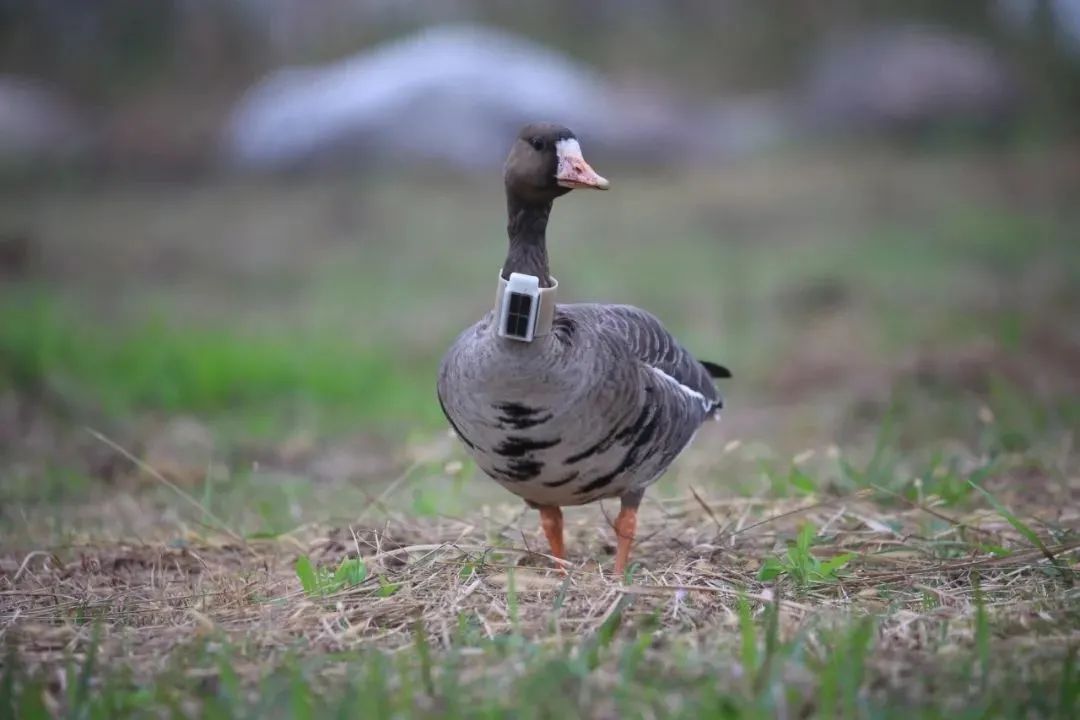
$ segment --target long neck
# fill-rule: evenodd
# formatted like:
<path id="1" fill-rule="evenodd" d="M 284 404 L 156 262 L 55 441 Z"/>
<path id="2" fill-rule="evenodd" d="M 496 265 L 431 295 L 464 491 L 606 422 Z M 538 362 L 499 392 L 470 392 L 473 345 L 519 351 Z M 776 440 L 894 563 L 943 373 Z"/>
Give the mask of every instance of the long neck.
<path id="1" fill-rule="evenodd" d="M 550 287 L 552 283 L 550 277 L 545 235 L 548 219 L 552 206 L 552 201 L 539 204 L 527 203 L 508 193 L 507 198 L 509 249 L 502 270 L 502 276 L 508 280 L 511 273 L 515 272 L 539 277 L 540 287 Z"/>

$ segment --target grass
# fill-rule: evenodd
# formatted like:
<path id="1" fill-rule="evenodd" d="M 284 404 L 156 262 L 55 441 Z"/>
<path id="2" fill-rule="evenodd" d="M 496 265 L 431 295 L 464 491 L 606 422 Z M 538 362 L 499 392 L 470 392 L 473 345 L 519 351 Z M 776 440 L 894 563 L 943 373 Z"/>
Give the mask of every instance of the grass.
<path id="1" fill-rule="evenodd" d="M 613 506 L 567 510 L 569 575 L 553 571 L 534 515 L 484 478 L 444 429 L 431 390 L 436 359 L 458 329 L 482 313 L 501 250 L 501 198 L 487 186 L 401 179 L 155 189 L 108 187 L 97 193 L 0 198 L 1 225 L 33 237 L 38 258 L 0 294 L 0 718 L 75 717 L 910 717 L 1074 717 L 1080 708 L 1076 428 L 1080 427 L 1074 322 L 1080 273 L 1070 155 L 1058 157 L 780 157 L 697 177 L 625 178 L 607 196 L 574 196 L 559 206 L 551 243 L 556 273 L 573 298 L 606 297 L 650 307 L 701 354 L 733 367 L 724 422 L 703 428 L 693 446 L 647 494 L 628 574 L 611 576 Z"/>
<path id="2" fill-rule="evenodd" d="M 822 561 L 811 552 L 811 545 L 816 534 L 816 529 L 807 523 L 800 530 L 794 542 L 789 545 L 784 556 L 774 556 L 766 559 L 758 574 L 758 579 L 764 581 L 774 580 L 782 576 L 790 577 L 799 588 L 805 589 L 812 583 L 836 582 L 841 578 L 838 574 L 850 561 L 854 555 L 850 553 L 841 553 Z"/>
<path id="3" fill-rule="evenodd" d="M 817 652 L 807 652 L 804 640 L 777 640 L 762 649 L 763 665 L 743 683 L 723 680 L 732 667 L 703 667 L 695 662 L 658 662 L 651 651 L 659 638 L 647 627 L 635 629 L 636 641 L 602 643 L 599 636 L 553 648 L 533 643 L 485 642 L 473 647 L 468 659 L 453 656 L 426 670 L 421 652 L 396 660 L 371 652 L 346 653 L 307 662 L 286 654 L 279 670 L 258 679 L 253 692 L 245 693 L 240 680 L 227 669 L 244 661 L 238 650 L 230 646 L 209 647 L 203 642 L 185 650 L 185 665 L 165 670 L 150 693 L 118 680 L 83 705 L 86 717 L 128 717 L 181 707 L 187 698 L 200 695 L 203 717 L 280 717 L 303 718 L 348 716 L 381 717 L 549 717 L 565 711 L 567 700 L 573 700 L 583 713 L 615 712 L 633 717 L 661 714 L 672 717 L 767 717 L 808 710 L 826 717 L 904 717 L 922 710 L 918 705 L 898 705 L 886 694 L 868 697 L 860 692 L 866 658 L 873 650 L 874 621 L 866 620 L 847 632 L 822 634 Z M 1051 684 L 1030 690 L 1050 690 L 1043 696 L 1015 695 L 1013 685 L 991 685 L 954 714 L 962 718 L 1011 716 L 1024 711 L 1051 717 L 1070 717 L 1069 696 L 1056 694 Z M 975 657 L 962 655 L 953 670 L 943 672 L 942 681 L 969 682 L 980 673 Z M 524 668 L 506 673 L 496 688 L 465 678 L 479 666 Z M 802 671 L 821 688 L 814 695 L 781 686 L 776 679 Z M 46 707 L 34 706 L 33 693 L 16 699 L 18 718 L 49 718 Z M 1049 676 L 1069 670 L 1067 661 L 1060 667 L 1039 668 Z M 191 677 L 191 667 L 206 667 L 210 672 Z M 656 672 L 663 669 L 665 683 L 657 683 Z M 319 677 L 335 675 L 328 687 Z M 76 667 L 70 682 L 82 680 Z"/>
<path id="4" fill-rule="evenodd" d="M 122 416 L 151 408 L 161 412 L 250 417 L 249 429 L 257 432 L 261 416 L 294 416 L 312 408 L 331 419 L 426 422 L 430 428 L 436 419 L 431 407 L 431 388 L 415 382 L 415 375 L 432 373 L 429 363 L 393 363 L 388 351 L 320 336 L 304 337 L 221 329 L 171 326 L 159 318 L 116 331 L 80 321 L 76 312 L 43 295 L 28 300 L 14 299 L 0 330 L 0 379 L 10 388 L 40 388 L 48 394 L 95 407 L 107 416 Z"/>
<path id="5" fill-rule="evenodd" d="M 6 661 L 0 708 L 36 705 L 86 717 L 135 717 L 157 713 L 233 717 L 322 717 L 361 709 L 426 717 L 545 717 L 573 706 L 586 715 L 770 717 L 787 714 L 854 717 L 933 716 L 1072 716 L 1078 687 L 1076 590 L 1002 513 L 974 508 L 924 534 L 924 520 L 940 521 L 941 510 L 893 506 L 862 496 L 787 500 L 689 497 L 649 505 L 635 557 L 643 563 L 626 584 L 605 574 L 600 512 L 570 515 L 574 568 L 564 579 L 527 550 L 540 534 L 531 526 L 523 536 L 509 515 L 433 523 L 394 514 L 369 527 L 299 528 L 287 538 L 237 544 L 208 532 L 188 541 L 60 548 L 30 557 L 10 556 L 5 608 L 17 619 L 4 638 L 19 653 Z M 791 566 L 817 565 L 816 553 L 847 557 L 844 572 L 762 574 L 756 561 L 789 540 L 802 549 Z M 1052 558 L 1075 558 L 1080 540 L 1075 532 L 1062 538 L 1040 540 Z M 812 529 L 826 526 L 830 533 L 811 546 Z M 59 679 L 45 668 L 64 668 Z"/>
<path id="6" fill-rule="evenodd" d="M 295 567 L 297 577 L 300 582 L 301 586 L 308 595 L 324 595 L 331 594 L 361 584 L 367 575 L 367 568 L 360 557 L 342 559 L 336 570 L 332 571 L 325 568 L 316 569 L 306 555 L 302 555 L 297 559 Z M 395 587 L 391 583 L 381 584 L 382 591 L 386 593 L 386 588 Z"/>

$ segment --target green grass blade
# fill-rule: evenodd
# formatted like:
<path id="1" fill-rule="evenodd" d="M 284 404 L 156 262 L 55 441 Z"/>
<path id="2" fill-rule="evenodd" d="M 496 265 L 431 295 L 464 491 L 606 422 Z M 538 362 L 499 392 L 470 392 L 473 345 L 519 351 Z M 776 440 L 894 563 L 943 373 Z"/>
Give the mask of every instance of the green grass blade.
<path id="1" fill-rule="evenodd" d="M 100 621 L 95 621 L 90 641 L 88 645 L 84 662 L 78 676 L 71 699 L 71 705 L 68 710 L 68 716 L 72 718 L 81 718 L 86 716 L 89 710 L 90 686 L 93 675 L 96 669 L 96 658 L 101 638 L 101 626 Z"/>
<path id="2" fill-rule="evenodd" d="M 1014 529 L 1040 550 L 1047 559 L 1057 570 L 1062 579 L 1069 585 L 1073 584 L 1072 570 L 1054 556 L 1036 533 L 990 493 L 970 479 L 968 481 L 992 506 Z"/>
<path id="3" fill-rule="evenodd" d="M 295 662 L 291 670 L 290 687 L 290 695 L 292 716 L 293 720 L 311 720 L 316 717 L 314 705 L 314 700 L 309 682 L 305 677 L 298 662 Z"/>
<path id="4" fill-rule="evenodd" d="M 969 479 L 968 481 L 977 491 L 981 493 L 999 514 L 1008 521 L 1010 525 L 1033 544 L 1045 552 L 1047 552 L 1046 547 L 1039 536 L 1027 525 L 1023 522 L 1005 506 L 997 500 L 994 496 L 979 485 L 973 480 Z"/>
<path id="5" fill-rule="evenodd" d="M 379 589 L 378 593 L 379 597 L 388 597 L 396 593 L 402 587 L 402 583 L 393 583 L 387 580 L 384 575 L 378 575 Z"/>
<path id="6" fill-rule="evenodd" d="M 7 649 L 2 676 L 0 680 L 0 718 L 16 717 L 15 708 L 15 678 L 17 658 L 15 644 L 10 644 Z"/>
<path id="7" fill-rule="evenodd" d="M 621 624 L 624 612 L 631 602 L 631 595 L 621 595 L 614 608 L 589 640 L 583 644 L 587 666 L 590 670 L 594 670 L 600 665 L 602 657 L 602 651 L 610 646 L 614 640 L 617 631 Z"/>
<path id="8" fill-rule="evenodd" d="M 744 674 L 750 687 L 753 687 L 758 667 L 758 653 L 756 628 L 750 606 L 744 595 L 740 593 L 737 603 L 741 640 L 741 660 Z"/>
<path id="9" fill-rule="evenodd" d="M 295 572 L 305 593 L 310 596 L 317 594 L 319 590 L 319 585 L 316 574 L 309 557 L 305 555 L 301 555 L 297 560 L 295 564 Z"/>
<path id="10" fill-rule="evenodd" d="M 421 680 L 428 695 L 434 698 L 435 692 L 431 654 L 425 627 L 422 619 L 418 618 L 414 624 L 414 640 L 419 662 Z"/>
<path id="11" fill-rule="evenodd" d="M 333 577 L 334 591 L 359 585 L 367 578 L 367 567 L 361 558 L 345 558 L 341 563 L 335 572 Z"/>
<path id="12" fill-rule="evenodd" d="M 763 582 L 767 582 L 775 579 L 785 572 L 785 566 L 779 559 L 775 557 L 765 559 L 757 575 L 757 579 Z"/>
<path id="13" fill-rule="evenodd" d="M 844 716 L 848 718 L 856 718 L 860 716 L 858 710 L 858 694 L 863 682 L 866 666 L 865 660 L 869 650 L 874 628 L 873 619 L 866 617 L 859 620 L 854 627 L 848 634 L 843 645 L 843 653 L 841 658 L 845 669 L 840 678 L 844 691 Z"/>
<path id="14" fill-rule="evenodd" d="M 840 670 L 841 660 L 840 653 L 834 649 L 825 659 L 818 677 L 818 691 L 817 695 L 818 703 L 817 711 L 819 716 L 823 718 L 832 718 L 837 717 L 836 708 L 840 682 Z"/>
<path id="15" fill-rule="evenodd" d="M 18 701 L 15 714 L 11 717 L 20 720 L 52 720 L 53 716 L 46 706 L 43 698 L 45 689 L 41 681 L 36 680 L 28 681 L 23 685 Z"/>
<path id="16" fill-rule="evenodd" d="M 826 578 L 832 578 L 837 571 L 845 567 L 855 555 L 852 553 L 842 553 L 822 562 L 819 569 L 819 573 Z"/>
<path id="17" fill-rule="evenodd" d="M 1077 665 L 1076 660 L 1080 649 L 1075 645 L 1069 648 L 1063 661 L 1063 665 L 1058 712 L 1059 717 L 1063 720 L 1074 718 L 1080 715 L 1080 669 Z"/>
<path id="18" fill-rule="evenodd" d="M 754 689 L 757 697 L 760 701 L 768 691 L 769 681 L 773 674 L 780 650 L 779 627 L 779 610 L 780 596 L 777 588 L 776 598 L 766 606 L 765 615 L 765 632 L 764 655 L 760 663 L 758 672 L 754 682 Z"/>

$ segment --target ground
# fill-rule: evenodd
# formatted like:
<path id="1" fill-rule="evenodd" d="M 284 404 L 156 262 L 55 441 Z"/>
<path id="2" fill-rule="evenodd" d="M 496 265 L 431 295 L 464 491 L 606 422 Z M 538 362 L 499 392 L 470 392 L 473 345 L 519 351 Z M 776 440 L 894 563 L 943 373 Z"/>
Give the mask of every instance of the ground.
<path id="1" fill-rule="evenodd" d="M 561 200 L 551 229 L 554 272 L 571 298 L 629 301 L 655 311 L 695 352 L 731 367 L 726 413 L 647 495 L 628 575 L 611 576 L 614 504 L 567 510 L 569 574 L 554 571 L 534 514 L 478 473 L 443 425 L 433 394 L 434 365 L 456 332 L 485 309 L 503 248 L 500 195 L 491 182 L 412 178 L 217 182 L 195 186 L 72 186 L 0 196 L 0 493 L 0 637 L 6 649 L 0 674 L 0 717 L 328 717 L 558 717 L 708 717 L 1075 716 L 1080 700 L 1080 469 L 1074 445 L 1080 422 L 1080 209 L 1080 156 L 1071 148 L 908 157 L 863 148 L 763 158 L 706 174 L 611 173 L 613 191 Z"/>

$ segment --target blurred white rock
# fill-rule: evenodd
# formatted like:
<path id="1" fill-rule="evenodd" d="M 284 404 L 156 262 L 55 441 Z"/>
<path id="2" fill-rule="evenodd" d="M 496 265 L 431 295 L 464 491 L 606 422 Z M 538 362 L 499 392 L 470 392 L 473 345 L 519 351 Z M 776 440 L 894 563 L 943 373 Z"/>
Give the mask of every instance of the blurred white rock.
<path id="1" fill-rule="evenodd" d="M 524 123 L 544 119 L 571 126 L 592 154 L 615 152 L 623 159 L 652 159 L 684 149 L 689 125 L 671 104 L 646 93 L 621 92 L 596 72 L 558 52 L 512 34 L 478 25 L 439 25 L 322 67 L 281 69 L 269 75 L 244 94 L 229 117 L 223 135 L 223 154 L 227 164 L 244 169 L 268 170 L 327 165 L 391 161 L 395 163 L 440 162 L 462 170 L 492 169 L 501 165 L 511 138 Z"/>

